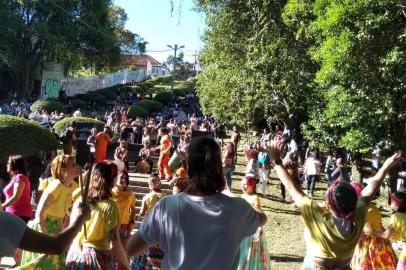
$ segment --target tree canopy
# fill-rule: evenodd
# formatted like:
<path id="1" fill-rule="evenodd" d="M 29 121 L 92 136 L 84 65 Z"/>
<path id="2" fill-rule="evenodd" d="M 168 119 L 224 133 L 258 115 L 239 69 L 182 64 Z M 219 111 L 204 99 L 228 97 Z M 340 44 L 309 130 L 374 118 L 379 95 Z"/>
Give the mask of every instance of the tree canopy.
<path id="1" fill-rule="evenodd" d="M 123 28 L 127 19 L 124 9 L 113 5 L 111 0 L 68 0 L 64 1 L 56 0 L 21 0 L 17 1 L 0 1 L 0 30 L 2 34 L 0 41 L 0 64 L 4 65 L 13 76 L 22 96 L 30 96 L 33 87 L 34 75 L 38 73 L 43 61 L 52 61 L 64 63 L 66 71 L 79 69 L 83 67 L 90 68 L 96 72 L 113 70 L 119 65 L 121 53 L 125 51 L 133 52 L 145 50 L 145 42 L 137 35 Z"/>

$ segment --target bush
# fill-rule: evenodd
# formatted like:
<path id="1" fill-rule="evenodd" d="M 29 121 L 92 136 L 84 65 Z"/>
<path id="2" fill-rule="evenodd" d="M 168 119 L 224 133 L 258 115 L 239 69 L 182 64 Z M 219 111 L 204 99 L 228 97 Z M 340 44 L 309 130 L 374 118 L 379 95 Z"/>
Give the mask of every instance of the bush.
<path id="1" fill-rule="evenodd" d="M 138 103 L 139 107 L 140 106 L 147 110 L 149 114 L 156 112 L 157 113 L 161 112 L 163 110 L 163 106 L 160 102 L 152 100 L 143 100 Z"/>
<path id="2" fill-rule="evenodd" d="M 160 92 L 155 95 L 154 100 L 155 100 L 165 105 L 169 104 L 172 100 L 172 93 L 170 91 L 166 91 L 164 92 Z"/>
<path id="3" fill-rule="evenodd" d="M 143 91 L 141 87 L 137 85 L 127 85 L 122 88 L 122 91 L 127 92 L 131 92 L 135 94 L 141 93 Z"/>
<path id="4" fill-rule="evenodd" d="M 128 118 L 135 119 L 136 117 L 140 117 L 145 118 L 148 116 L 148 111 L 143 107 L 139 105 L 132 105 L 129 109 L 128 114 Z"/>
<path id="5" fill-rule="evenodd" d="M 65 118 L 55 123 L 54 127 L 55 131 L 57 134 L 61 134 L 67 127 L 69 127 L 72 122 L 90 123 L 95 125 L 98 131 L 99 131 L 103 130 L 104 126 L 104 124 L 102 121 L 96 120 L 92 118 L 82 117 L 68 117 L 70 118 Z"/>
<path id="6" fill-rule="evenodd" d="M 115 90 L 111 89 L 102 89 L 95 93 L 98 94 L 99 94 L 105 97 L 105 99 L 110 100 L 115 100 L 117 95 L 117 92 Z"/>
<path id="7" fill-rule="evenodd" d="M 173 93 L 173 94 L 176 98 L 181 97 L 187 96 L 185 95 L 189 92 L 184 90 L 185 89 L 178 89 L 174 88 Z"/>
<path id="8" fill-rule="evenodd" d="M 83 100 L 79 99 L 72 99 L 71 101 L 73 106 L 76 110 L 76 108 L 86 109 L 87 105 L 87 102 Z"/>
<path id="9" fill-rule="evenodd" d="M 93 102 L 100 103 L 105 101 L 106 99 L 106 97 L 98 93 L 94 92 L 90 92 L 88 93 L 83 95 L 79 95 L 78 97 L 88 102 Z"/>
<path id="10" fill-rule="evenodd" d="M 6 160 L 11 155 L 19 154 L 23 156 L 29 156 L 36 155 L 41 151 L 46 151 L 56 149 L 57 145 L 57 139 L 48 129 L 33 121 L 31 121 L 21 118 L 12 116 L 0 115 L 0 140 L 2 143 L 0 150 L 0 160 Z"/>
<path id="11" fill-rule="evenodd" d="M 45 110 L 49 112 L 49 113 L 57 110 L 59 112 L 65 112 L 65 108 L 63 104 L 62 104 L 57 101 L 53 100 L 38 100 L 31 105 L 31 111 L 40 110 Z"/>
<path id="12" fill-rule="evenodd" d="M 142 83 L 138 85 L 144 93 L 150 92 L 149 91 L 149 89 L 150 87 L 143 83 Z"/>

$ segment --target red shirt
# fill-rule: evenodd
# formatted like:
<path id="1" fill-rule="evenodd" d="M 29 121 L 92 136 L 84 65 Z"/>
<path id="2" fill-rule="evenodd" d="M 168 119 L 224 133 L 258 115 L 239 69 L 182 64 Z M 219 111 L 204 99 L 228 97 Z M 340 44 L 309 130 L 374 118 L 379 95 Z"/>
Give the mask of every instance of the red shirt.
<path id="1" fill-rule="evenodd" d="M 25 184 L 23 191 L 19 200 L 12 205 L 11 205 L 6 208 L 6 212 L 7 212 L 16 216 L 23 217 L 32 217 L 32 211 L 30 199 L 30 183 L 28 177 L 22 174 L 18 174 L 13 177 L 4 189 L 4 193 L 6 197 L 6 202 L 13 196 L 14 192 L 14 183 L 21 182 Z"/>

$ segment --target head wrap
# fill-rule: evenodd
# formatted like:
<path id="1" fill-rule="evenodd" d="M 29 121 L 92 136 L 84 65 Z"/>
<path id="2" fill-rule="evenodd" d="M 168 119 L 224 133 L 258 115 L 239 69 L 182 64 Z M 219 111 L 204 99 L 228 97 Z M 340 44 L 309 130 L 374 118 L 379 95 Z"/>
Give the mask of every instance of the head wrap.
<path id="1" fill-rule="evenodd" d="M 250 175 L 246 175 L 244 178 L 246 183 L 248 186 L 252 186 L 255 187 L 256 183 L 256 181 L 254 177 Z"/>
<path id="2" fill-rule="evenodd" d="M 391 196 L 391 203 L 395 204 L 396 206 L 400 208 L 404 204 L 404 200 L 398 197 L 397 197 L 395 193 L 392 193 Z"/>
<path id="3" fill-rule="evenodd" d="M 339 180 L 335 180 L 328 189 L 326 194 L 327 200 L 333 210 L 340 216 L 337 217 L 347 220 L 353 221 L 355 214 L 355 210 L 348 213 L 343 213 L 343 212 L 338 205 L 334 195 L 334 191 L 337 186 L 342 183 L 347 183 L 349 182 Z M 349 183 L 358 197 L 362 190 L 360 186 L 356 188 L 355 188 L 353 184 Z"/>

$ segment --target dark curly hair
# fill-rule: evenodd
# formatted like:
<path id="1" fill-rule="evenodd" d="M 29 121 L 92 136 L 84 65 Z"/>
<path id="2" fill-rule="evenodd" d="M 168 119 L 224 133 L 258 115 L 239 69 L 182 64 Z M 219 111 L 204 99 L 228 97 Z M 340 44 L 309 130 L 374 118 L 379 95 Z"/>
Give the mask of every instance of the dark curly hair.
<path id="1" fill-rule="evenodd" d="M 221 151 L 217 143 L 212 139 L 204 137 L 200 137 L 193 139 L 190 145 L 186 156 L 187 168 L 187 173 L 189 177 L 189 185 L 187 190 L 196 190 L 208 195 L 214 194 L 223 191 L 226 185 L 223 172 L 221 157 Z"/>
<path id="2" fill-rule="evenodd" d="M 90 179 L 90 183 L 88 197 L 90 203 L 95 203 L 99 201 L 108 199 L 112 197 L 112 193 L 111 192 L 114 185 L 114 180 L 117 176 L 117 166 L 113 163 L 108 161 L 104 161 L 94 165 Z"/>
<path id="3" fill-rule="evenodd" d="M 355 210 L 358 198 L 356 192 L 349 182 L 342 181 L 344 182 L 341 182 L 335 187 L 333 191 L 333 195 L 337 205 L 342 212 L 342 213 L 347 214 L 352 212 Z"/>

